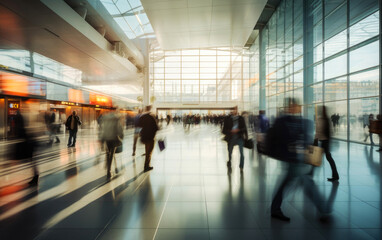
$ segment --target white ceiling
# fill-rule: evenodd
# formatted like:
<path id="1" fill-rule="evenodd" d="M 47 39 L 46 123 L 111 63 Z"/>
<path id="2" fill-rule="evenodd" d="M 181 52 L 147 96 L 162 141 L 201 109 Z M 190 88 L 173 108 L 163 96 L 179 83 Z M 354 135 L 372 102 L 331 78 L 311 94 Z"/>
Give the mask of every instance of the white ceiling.
<path id="1" fill-rule="evenodd" d="M 267 1 L 265 0 L 141 0 L 143 6 L 154 30 L 159 43 L 164 50 L 228 46 L 239 47 L 243 47 L 248 39 Z"/>

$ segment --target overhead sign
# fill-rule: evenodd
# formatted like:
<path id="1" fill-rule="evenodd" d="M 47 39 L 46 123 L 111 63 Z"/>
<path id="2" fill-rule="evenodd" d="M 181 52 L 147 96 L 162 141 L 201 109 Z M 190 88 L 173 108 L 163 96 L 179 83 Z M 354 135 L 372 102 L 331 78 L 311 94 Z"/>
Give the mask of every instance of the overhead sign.
<path id="1" fill-rule="evenodd" d="M 111 97 L 106 96 L 98 94 L 90 93 L 89 96 L 89 104 L 93 105 L 97 105 L 102 106 L 112 107 L 112 101 Z"/>
<path id="2" fill-rule="evenodd" d="M 46 96 L 46 82 L 38 79 L 23 75 L 6 72 L 0 71 L 0 89 L 2 94 L 20 96 Z"/>
<path id="3" fill-rule="evenodd" d="M 83 96 L 83 92 L 80 90 L 73 89 L 69 89 L 68 92 L 68 98 L 70 102 L 85 103 Z"/>

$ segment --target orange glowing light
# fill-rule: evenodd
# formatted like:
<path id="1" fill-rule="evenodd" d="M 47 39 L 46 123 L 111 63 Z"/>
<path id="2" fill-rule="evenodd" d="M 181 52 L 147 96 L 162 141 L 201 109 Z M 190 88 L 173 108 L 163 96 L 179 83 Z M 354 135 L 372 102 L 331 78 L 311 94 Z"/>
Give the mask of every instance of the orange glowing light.
<path id="1" fill-rule="evenodd" d="M 68 98 L 70 102 L 84 103 L 83 94 L 81 90 L 71 89 L 69 89 L 68 94 Z"/>
<path id="2" fill-rule="evenodd" d="M 35 78 L 30 77 L 22 75 L 16 74 L 0 71 L 0 93 L 11 95 L 24 96 L 35 95 L 42 96 L 46 96 L 46 86 L 44 82 Z"/>
<path id="3" fill-rule="evenodd" d="M 89 103 L 93 105 L 105 106 L 112 107 L 112 99 L 109 97 L 97 94 L 90 93 L 89 96 Z"/>

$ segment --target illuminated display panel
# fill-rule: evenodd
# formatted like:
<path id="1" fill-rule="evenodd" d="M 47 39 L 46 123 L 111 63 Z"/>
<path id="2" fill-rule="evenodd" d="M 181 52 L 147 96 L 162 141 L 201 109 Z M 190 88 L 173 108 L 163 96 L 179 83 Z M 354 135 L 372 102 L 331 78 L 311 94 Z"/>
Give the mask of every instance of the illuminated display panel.
<path id="1" fill-rule="evenodd" d="M 46 82 L 30 77 L 22 75 L 0 71 L 0 92 L 1 94 L 21 96 L 41 96 L 46 97 Z"/>
<path id="2" fill-rule="evenodd" d="M 80 90 L 73 89 L 69 89 L 68 92 L 68 98 L 70 102 L 85 103 L 83 96 L 83 92 Z"/>
<path id="3" fill-rule="evenodd" d="M 103 95 L 91 93 L 89 95 L 89 104 L 93 105 L 97 105 L 109 107 L 112 107 L 112 99 L 109 97 Z"/>

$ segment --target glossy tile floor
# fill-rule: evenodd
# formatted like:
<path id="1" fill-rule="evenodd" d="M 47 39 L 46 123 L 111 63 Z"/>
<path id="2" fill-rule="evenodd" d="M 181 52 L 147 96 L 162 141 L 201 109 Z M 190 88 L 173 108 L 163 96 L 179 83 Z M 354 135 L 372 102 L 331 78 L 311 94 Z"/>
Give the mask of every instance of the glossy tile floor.
<path id="1" fill-rule="evenodd" d="M 282 206 L 284 213 L 292 219 L 289 223 L 270 218 L 270 203 L 276 186 L 285 170 L 283 163 L 260 155 L 245 148 L 245 170 L 241 175 L 238 167 L 239 153 L 235 146 L 232 171 L 227 171 L 226 163 L 227 157 L 226 144 L 221 139 L 220 128 L 210 125 L 202 125 L 185 132 L 181 125 L 170 125 L 158 133 L 158 138 L 166 136 L 167 148 L 162 153 L 155 147 L 152 163 L 154 170 L 143 174 L 144 150 L 143 145 L 138 146 L 137 157 L 132 158 L 132 130 L 127 130 L 124 142 L 124 152 L 117 155 L 118 174 L 110 181 L 106 180 L 104 157 L 97 142 L 95 133 L 85 131 L 79 134 L 77 147 L 67 149 L 63 138 L 61 143 L 35 153 L 41 176 L 38 187 L 29 187 L 27 183 L 32 177 L 31 163 L 0 159 L 0 239 L 197 239 L 382 239 L 381 224 L 381 159 L 376 147 L 343 142 L 333 142 L 332 152 L 340 174 L 339 184 L 333 184 L 325 180 L 331 173 L 328 163 L 315 170 L 314 179 L 325 200 L 333 205 L 333 213 L 326 222 L 321 222 L 313 204 L 305 197 L 301 188 L 297 185 L 289 191 Z M 9 148 L 10 144 L 2 142 L 2 148 Z"/>

